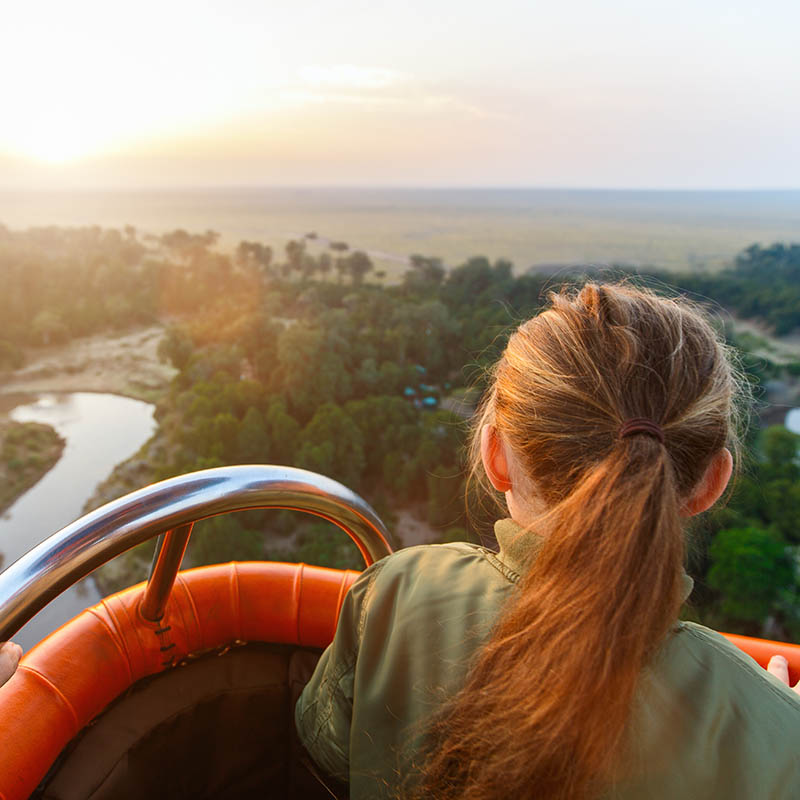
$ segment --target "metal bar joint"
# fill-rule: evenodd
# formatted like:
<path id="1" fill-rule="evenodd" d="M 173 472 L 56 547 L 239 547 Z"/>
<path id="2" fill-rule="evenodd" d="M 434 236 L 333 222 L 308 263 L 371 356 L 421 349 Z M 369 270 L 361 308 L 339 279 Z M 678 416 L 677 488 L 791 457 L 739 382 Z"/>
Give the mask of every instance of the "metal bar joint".
<path id="1" fill-rule="evenodd" d="M 163 617 L 170 594 L 187 546 L 194 523 L 187 523 L 159 536 L 149 579 L 140 606 L 140 612 L 143 618 L 155 623 Z"/>

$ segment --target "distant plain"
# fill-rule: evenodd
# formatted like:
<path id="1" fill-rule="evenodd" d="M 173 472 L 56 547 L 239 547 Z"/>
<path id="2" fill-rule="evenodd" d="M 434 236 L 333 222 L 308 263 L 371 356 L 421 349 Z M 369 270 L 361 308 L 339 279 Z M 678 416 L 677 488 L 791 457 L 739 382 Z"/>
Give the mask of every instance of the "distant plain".
<path id="1" fill-rule="evenodd" d="M 158 234 L 180 227 L 196 233 L 211 229 L 221 234 L 220 246 L 231 249 L 243 238 L 271 245 L 281 260 L 286 242 L 313 232 L 318 237 L 307 243 L 312 254 L 323 250 L 328 241 L 344 241 L 353 249 L 365 249 L 390 280 L 403 273 L 407 257 L 413 253 L 442 258 L 447 266 L 454 266 L 475 255 L 511 259 L 519 272 L 532 267 L 551 270 L 574 264 L 654 266 L 670 269 L 719 269 L 749 244 L 800 241 L 800 191 L 660 191 L 507 189 L 207 188 L 127 191 L 28 192 L 0 190 L 0 223 L 14 229 L 51 225 L 121 227 L 130 223 L 142 233 Z"/>

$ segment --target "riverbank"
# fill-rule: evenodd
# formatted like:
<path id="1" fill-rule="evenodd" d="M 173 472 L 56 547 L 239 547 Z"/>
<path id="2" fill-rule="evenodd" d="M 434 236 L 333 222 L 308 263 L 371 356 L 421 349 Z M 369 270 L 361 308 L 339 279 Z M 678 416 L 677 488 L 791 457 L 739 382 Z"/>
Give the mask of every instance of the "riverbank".
<path id="1" fill-rule="evenodd" d="M 32 394 L 46 392 L 98 392 L 116 394 L 151 403 L 156 402 L 168 386 L 176 371 L 171 365 L 161 362 L 158 356 L 158 346 L 165 329 L 159 324 L 119 334 L 106 334 L 72 340 L 65 345 L 27 350 L 25 366 L 6 375 L 0 390 L 0 396 L 12 394 Z"/>
<path id="2" fill-rule="evenodd" d="M 158 346 L 164 332 L 163 325 L 153 325 L 119 334 L 106 334 L 76 339 L 62 345 L 27 350 L 25 365 L 20 369 L 4 374 L 0 390 L 0 513 L 6 510 L 22 495 L 42 478 L 60 459 L 65 442 L 51 427 L 35 423 L 24 423 L 27 434 L 19 433 L 19 424 L 12 421 L 8 415 L 16 407 L 32 403 L 38 394 L 86 392 L 114 394 L 154 404 L 165 391 L 176 372 L 172 366 L 159 361 Z M 10 449 L 6 452 L 8 431 L 12 431 Z"/>
<path id="3" fill-rule="evenodd" d="M 5 420 L 0 420 L 0 514 L 12 505 L 16 499 L 40 480 L 60 458 L 66 442 L 51 426 L 33 422 L 22 423 Z"/>

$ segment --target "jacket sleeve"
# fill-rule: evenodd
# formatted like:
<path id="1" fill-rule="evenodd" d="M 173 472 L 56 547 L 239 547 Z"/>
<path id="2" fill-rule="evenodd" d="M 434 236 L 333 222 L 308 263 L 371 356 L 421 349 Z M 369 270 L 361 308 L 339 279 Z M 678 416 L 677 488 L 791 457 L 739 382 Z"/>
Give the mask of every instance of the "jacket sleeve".
<path id="1" fill-rule="evenodd" d="M 378 562 L 366 570 L 354 583 L 344 599 L 333 641 L 323 653 L 310 680 L 302 692 L 295 708 L 295 723 L 300 740 L 317 765 L 329 775 L 345 782 L 349 781 L 349 756 L 354 674 L 364 623 L 376 577 L 383 562 Z"/>

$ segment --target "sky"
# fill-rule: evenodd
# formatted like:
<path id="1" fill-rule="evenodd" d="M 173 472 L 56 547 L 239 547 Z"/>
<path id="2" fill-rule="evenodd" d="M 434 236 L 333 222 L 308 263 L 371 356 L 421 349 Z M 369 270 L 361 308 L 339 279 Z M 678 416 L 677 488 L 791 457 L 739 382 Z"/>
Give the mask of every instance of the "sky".
<path id="1" fill-rule="evenodd" d="M 674 0 L 670 2 L 633 0 L 508 0 L 342 1 L 230 0 L 141 0 L 126 3 L 95 0 L 0 0 L 0 188 L 212 186 L 216 185 L 343 186 L 476 186 L 652 188 L 800 188 L 800 4 L 794 0 Z"/>

